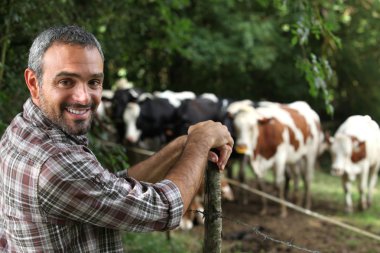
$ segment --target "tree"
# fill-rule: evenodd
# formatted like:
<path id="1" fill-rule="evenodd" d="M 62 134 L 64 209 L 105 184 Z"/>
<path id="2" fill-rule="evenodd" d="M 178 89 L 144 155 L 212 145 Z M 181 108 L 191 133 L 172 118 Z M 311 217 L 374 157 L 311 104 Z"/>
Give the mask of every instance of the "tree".
<path id="1" fill-rule="evenodd" d="M 0 44 L 1 63 L 0 68 L 0 133 L 20 108 L 27 95 L 22 76 L 25 66 L 28 49 L 33 38 L 39 31 L 53 25 L 66 24 L 79 24 L 95 34 L 102 44 L 106 57 L 105 65 L 106 71 L 105 88 L 111 88 L 118 77 L 125 76 L 136 85 L 149 91 L 166 89 L 179 90 L 192 90 L 198 93 L 213 92 L 220 96 L 239 99 L 248 98 L 255 100 L 265 99 L 282 102 L 290 102 L 296 100 L 306 100 L 327 120 L 336 108 L 334 119 L 342 119 L 351 113 L 365 113 L 380 118 L 378 110 L 362 92 L 369 90 L 371 99 L 378 101 L 379 88 L 376 84 L 380 72 L 377 68 L 379 51 L 376 46 L 378 35 L 379 3 L 371 0 L 350 1 L 304 0 L 285 1 L 279 0 L 207 0 L 203 1 L 181 0 L 168 1 L 138 0 L 113 1 L 109 0 L 80 1 L 74 0 L 20 2 L 12 0 L 1 0 L 0 29 L 1 33 Z M 351 99 L 353 93 L 357 99 Z"/>

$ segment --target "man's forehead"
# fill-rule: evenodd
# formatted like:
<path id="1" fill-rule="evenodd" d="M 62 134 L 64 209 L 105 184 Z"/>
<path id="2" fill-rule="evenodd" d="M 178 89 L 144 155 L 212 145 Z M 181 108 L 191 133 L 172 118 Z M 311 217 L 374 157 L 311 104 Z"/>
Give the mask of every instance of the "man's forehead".
<path id="1" fill-rule="evenodd" d="M 51 67 L 64 68 L 68 67 L 67 72 L 76 72 L 70 70 L 70 67 L 74 68 L 86 66 L 92 69 L 93 74 L 99 75 L 103 74 L 104 63 L 100 53 L 96 47 L 90 46 L 75 45 L 60 43 L 54 43 L 45 53 L 43 57 L 43 69 L 47 66 Z"/>

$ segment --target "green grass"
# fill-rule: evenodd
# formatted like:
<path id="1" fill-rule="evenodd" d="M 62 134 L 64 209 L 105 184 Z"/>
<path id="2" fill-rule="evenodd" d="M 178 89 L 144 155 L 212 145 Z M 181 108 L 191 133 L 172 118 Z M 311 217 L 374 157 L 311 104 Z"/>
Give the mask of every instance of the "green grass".
<path id="1" fill-rule="evenodd" d="M 189 234 L 183 231 L 170 231 L 170 240 L 168 240 L 166 232 L 137 233 L 124 233 L 123 239 L 124 245 L 126 252 L 141 253 L 149 253 L 153 252 L 168 253 L 185 253 L 202 252 L 202 245 L 203 241 L 195 240 L 194 237 L 190 237 Z"/>
<path id="2" fill-rule="evenodd" d="M 358 189 L 358 182 L 352 182 L 352 197 L 354 208 L 354 214 L 349 214 L 345 213 L 345 199 L 342 185 L 341 178 L 330 174 L 329 167 L 330 161 L 326 158 L 320 162 L 320 168 L 316 169 L 314 175 L 311 188 L 312 196 L 312 202 L 314 203 L 327 202 L 334 206 L 334 212 L 330 211 L 318 210 L 321 214 L 335 218 L 341 221 L 368 231 L 376 232 L 380 230 L 380 221 L 379 217 L 380 209 L 380 201 L 379 203 L 380 196 L 379 192 L 380 186 L 380 181 L 377 185 L 373 197 L 373 205 L 367 210 L 361 213 L 358 209 L 359 196 Z M 255 178 L 252 172 L 252 168 L 245 168 L 246 180 L 254 180 Z M 271 169 L 265 176 L 265 181 L 269 184 L 274 181 Z M 233 174 L 236 179 L 238 172 L 238 164 L 233 164 Z M 302 180 L 300 183 L 300 190 L 302 191 L 303 187 Z M 292 181 L 290 186 L 292 188 Z"/>
<path id="3" fill-rule="evenodd" d="M 334 177 L 324 170 L 317 170 L 312 185 L 312 190 L 313 202 L 317 203 L 320 201 L 326 201 L 334 203 L 336 205 L 338 212 L 332 215 L 342 221 L 366 230 L 377 231 L 380 229 L 380 221 L 377 216 L 380 212 L 380 206 L 377 200 L 379 199 L 379 186 L 378 184 L 373 196 L 373 204 L 370 208 L 363 212 L 358 210 L 359 197 L 358 188 L 358 182 L 352 182 L 352 197 L 354 208 L 353 214 L 346 214 L 344 211 L 344 193 L 340 177 Z"/>

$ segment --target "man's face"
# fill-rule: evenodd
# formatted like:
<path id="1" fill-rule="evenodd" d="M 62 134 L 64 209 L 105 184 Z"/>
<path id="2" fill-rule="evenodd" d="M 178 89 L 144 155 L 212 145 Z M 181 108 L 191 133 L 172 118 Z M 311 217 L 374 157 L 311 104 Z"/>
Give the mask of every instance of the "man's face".
<path id="1" fill-rule="evenodd" d="M 77 45 L 53 44 L 45 53 L 43 60 L 43 69 L 42 86 L 38 92 L 37 104 L 41 109 L 45 116 L 49 118 L 53 123 L 61 128 L 66 132 L 73 135 L 79 135 L 84 134 L 89 130 L 93 116 L 101 100 L 101 96 L 103 79 L 103 60 L 97 48 L 93 47 L 82 47 Z"/>

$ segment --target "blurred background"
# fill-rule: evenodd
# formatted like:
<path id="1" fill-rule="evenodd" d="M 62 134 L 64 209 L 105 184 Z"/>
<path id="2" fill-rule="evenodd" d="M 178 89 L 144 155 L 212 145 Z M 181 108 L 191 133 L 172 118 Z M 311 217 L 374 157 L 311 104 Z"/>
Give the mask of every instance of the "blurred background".
<path id="1" fill-rule="evenodd" d="M 192 91 L 198 94 L 211 92 L 220 97 L 239 100 L 248 99 L 255 101 L 267 100 L 284 103 L 300 100 L 306 101 L 320 116 L 323 128 L 332 132 L 349 116 L 356 114 L 367 114 L 380 124 L 380 46 L 380 0 L 335 1 L 325 0 L 147 0 L 122 0 L 118 1 L 104 0 L 83 1 L 75 0 L 0 0 L 0 137 L 15 115 L 21 111 L 23 103 L 29 95 L 23 76 L 26 67 L 29 47 L 37 34 L 51 26 L 69 24 L 75 24 L 83 27 L 94 34 L 102 45 L 105 56 L 105 76 L 104 89 L 115 89 L 117 80 L 125 78 L 136 87 L 148 92 L 169 90 L 176 91 Z M 318 175 L 314 187 L 314 200 L 325 201 L 327 193 L 335 196 L 329 203 L 319 207 L 319 211 L 337 216 L 341 219 L 359 224 L 375 233 L 380 231 L 380 224 L 377 220 L 379 208 L 378 204 L 368 215 L 346 216 L 343 212 L 343 194 L 338 179 L 332 182 L 326 165 L 325 174 Z M 142 236 L 127 233 L 125 240 L 131 252 L 158 252 L 157 248 L 163 247 L 160 252 L 185 252 L 190 247 L 189 252 L 198 252 L 202 238 L 192 241 L 182 234 L 177 239 L 177 244 L 167 244 L 164 235 Z M 108 168 L 120 168 L 128 166 L 128 158 L 122 145 L 105 145 L 104 141 L 110 138 L 103 129 L 94 128 L 91 134 L 93 148 L 100 161 Z M 307 245 L 314 249 L 331 248 L 334 243 L 341 247 L 352 235 L 343 234 L 342 238 L 335 238 Z M 359 250 L 367 241 L 354 237 L 355 244 L 346 246 L 355 250 L 338 252 L 380 252 L 369 243 L 368 249 Z M 335 189 L 334 194 L 325 191 L 326 182 Z M 328 233 L 314 228 L 316 234 Z M 288 250 L 280 251 L 275 248 L 273 252 L 294 252 Z M 322 224 L 326 231 L 332 230 Z M 332 208 L 336 202 L 340 207 Z M 226 248 L 225 252 L 234 252 Z"/>
<path id="2" fill-rule="evenodd" d="M 38 0 L 28 1 L 0 0 L 0 134 L 20 108 L 28 94 L 23 78 L 23 72 L 26 66 L 28 50 L 34 37 L 41 31 L 51 26 L 63 24 L 77 24 L 93 32 L 102 44 L 106 56 L 105 69 L 105 88 L 112 88 L 118 78 L 125 77 L 136 86 L 148 91 L 169 89 L 175 91 L 190 90 L 197 93 L 212 92 L 219 96 L 236 99 L 269 100 L 279 102 L 291 102 L 297 100 L 305 100 L 319 113 L 327 128 L 333 128 L 351 114 L 367 114 L 379 122 L 380 73 L 379 64 L 380 2 L 376 0 L 337 1 L 319 0 L 314 1 L 298 0 L 291 1 L 281 0 L 206 0 L 202 1 L 186 0 L 157 1 L 153 0 L 128 0 L 118 1 L 102 0 L 86 1 L 64 0 L 54 1 Z"/>

